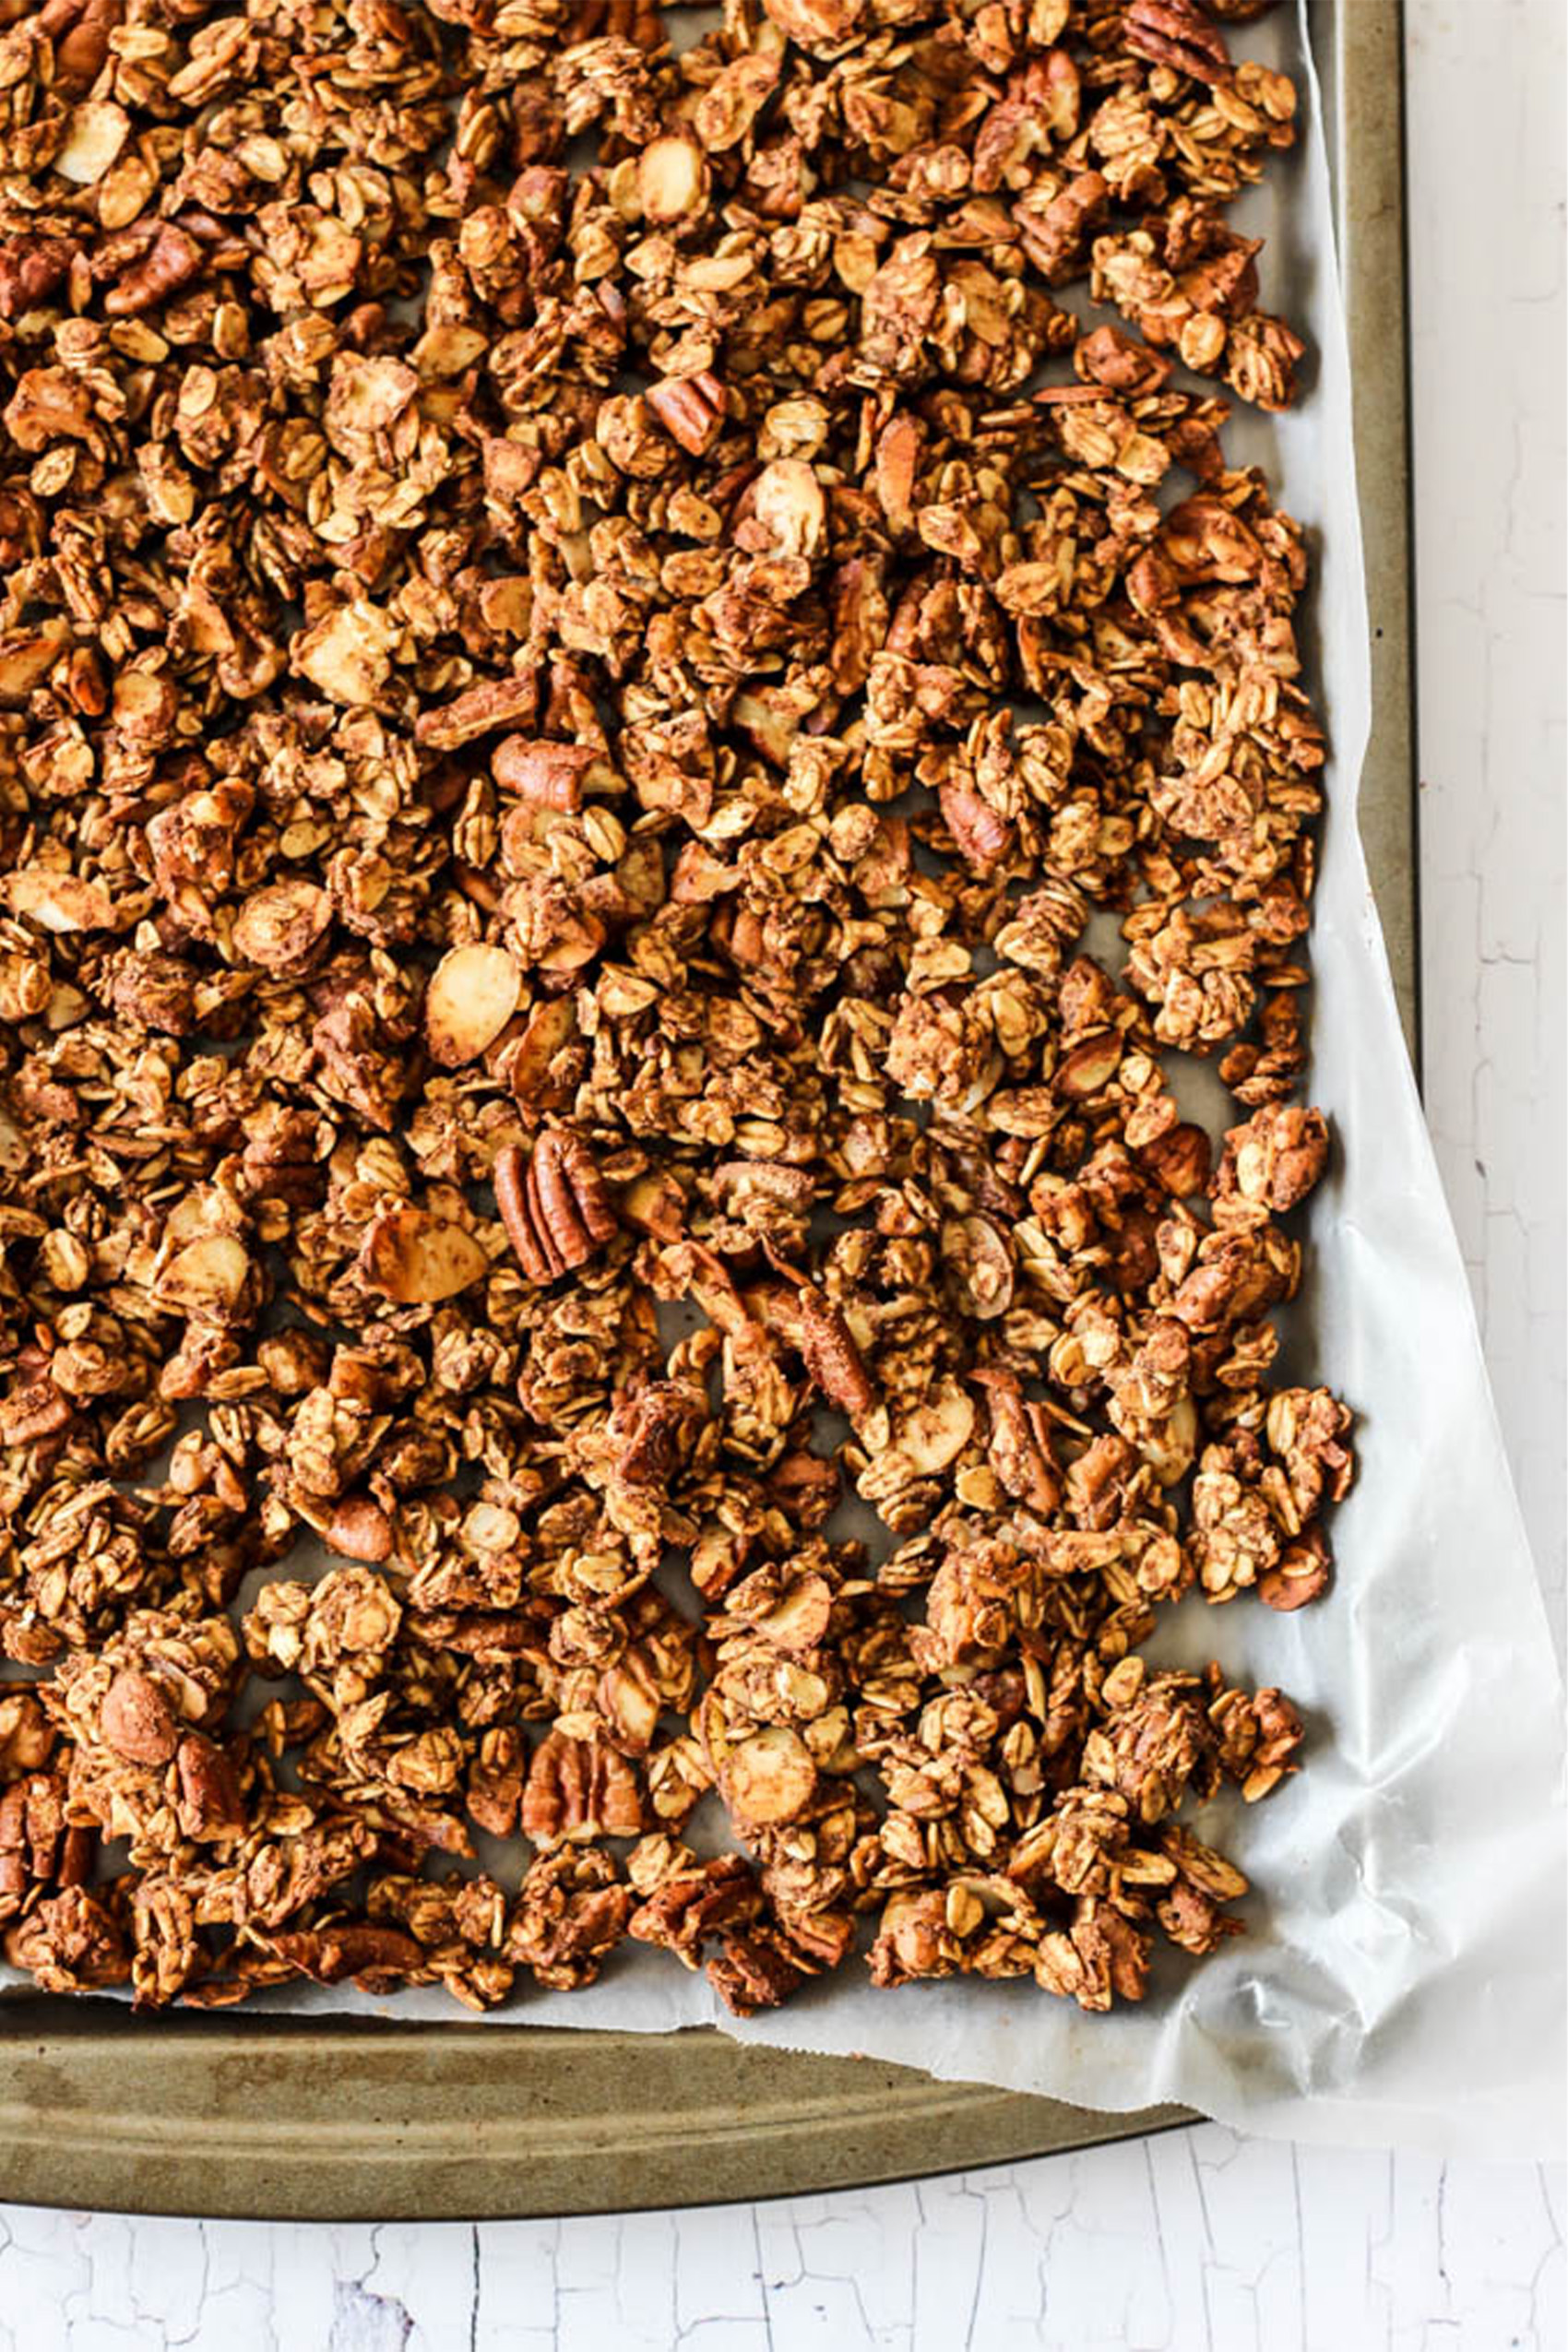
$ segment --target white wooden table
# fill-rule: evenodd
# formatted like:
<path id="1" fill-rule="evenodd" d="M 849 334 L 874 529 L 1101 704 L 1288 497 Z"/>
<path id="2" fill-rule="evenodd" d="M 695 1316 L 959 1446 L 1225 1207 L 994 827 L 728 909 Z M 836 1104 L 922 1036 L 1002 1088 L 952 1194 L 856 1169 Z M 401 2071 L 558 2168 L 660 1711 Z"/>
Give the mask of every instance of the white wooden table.
<path id="1" fill-rule="evenodd" d="M 913 2186 L 742 2209 L 548 2224 L 356 2227 L 154 2222 L 8 2208 L 0 2213 L 0 2352 L 960 2352 L 1111 2346 L 1173 2352 L 1566 2352 L 1562 2172 L 1290 2148 L 1206 2127 L 1154 2140 Z M 1559 0 L 1408 0 L 1428 1106 L 1481 1313 L 1499 1405 L 1561 1647 L 1563 1622 L 1564 1235 L 1563 1200 L 1562 13 Z"/>

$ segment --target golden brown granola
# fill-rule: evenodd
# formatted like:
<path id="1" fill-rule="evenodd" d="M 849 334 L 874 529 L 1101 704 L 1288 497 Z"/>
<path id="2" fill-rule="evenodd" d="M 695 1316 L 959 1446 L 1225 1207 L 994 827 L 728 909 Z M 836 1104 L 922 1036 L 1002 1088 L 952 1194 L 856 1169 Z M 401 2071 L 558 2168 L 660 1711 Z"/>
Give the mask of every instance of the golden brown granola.
<path id="1" fill-rule="evenodd" d="M 1229 1780 L 1253 1800 L 1292 1772 L 1302 1728 L 1286 1698 L 1146 1662 L 1160 1609 L 1192 1591 L 1295 1609 L 1328 1582 L 1324 1512 L 1352 1475 L 1344 1408 L 1269 1375 L 1301 1250 L 1284 1222 L 1324 1170 L 1325 1123 L 1294 1102 L 1322 735 L 1301 685 L 1301 533 L 1220 449 L 1224 401 L 1174 382 L 1177 362 L 1268 408 L 1290 399 L 1298 338 L 1258 306 L 1257 251 L 1224 210 L 1291 138 L 1295 94 L 1193 0 L 731 0 L 695 44 L 645 0 L 53 0 L 0 7 L 0 1918 L 7 1957 L 44 1985 L 218 2005 L 289 1980 L 442 1986 L 469 2004 L 590 1982 L 624 1936 L 665 1947 L 747 2013 L 867 1950 L 872 1980 L 1022 1976 L 1095 2010 L 1143 1993 L 1156 1935 L 1195 1955 L 1233 1931 L 1242 1876 L 1173 1817 Z M 1171 1091 L 1173 1055 L 1212 1056 L 1246 1113 L 1214 1147 Z M 1124 959 L 1086 938 L 1120 918 Z"/>

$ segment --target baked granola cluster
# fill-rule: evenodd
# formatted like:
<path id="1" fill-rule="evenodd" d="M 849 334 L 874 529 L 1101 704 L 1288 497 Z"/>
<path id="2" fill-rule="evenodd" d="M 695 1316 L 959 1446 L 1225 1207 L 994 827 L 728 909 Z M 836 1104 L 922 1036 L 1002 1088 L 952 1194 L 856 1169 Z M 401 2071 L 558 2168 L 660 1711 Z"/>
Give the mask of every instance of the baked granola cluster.
<path id="1" fill-rule="evenodd" d="M 1267 407 L 1290 398 L 1298 338 L 1259 305 L 1255 254 L 1224 209 L 1291 137 L 1294 93 L 1192 0 L 739 0 L 678 55 L 652 0 L 4 1 L 0 53 L 0 1918 L 7 1957 L 43 1985 L 218 2004 L 298 1977 L 500 2001 L 517 1982 L 583 1986 L 625 1937 L 663 1946 L 749 2012 L 868 1947 L 873 1980 L 1025 1976 L 1094 2010 L 1142 1994 L 1156 1937 L 1206 1954 L 1246 1882 L 1176 1817 L 1228 1781 L 1257 1799 L 1292 1770 L 1301 1726 L 1286 1698 L 1147 1661 L 1159 1610 L 1191 1591 L 1294 1609 L 1328 1581 L 1324 1511 L 1350 1480 L 1345 1408 L 1270 1374 L 1301 1255 L 1286 1220 L 1324 1170 L 1325 1123 L 1295 1097 L 1322 733 L 1300 686 L 1301 532 L 1220 449 L 1224 398 L 1174 387 L 1175 362 Z M 1170 1091 L 1173 1054 L 1212 1056 L 1240 1108 L 1217 1150 Z M 851 1500 L 887 1531 L 880 1545 L 844 1534 Z"/>

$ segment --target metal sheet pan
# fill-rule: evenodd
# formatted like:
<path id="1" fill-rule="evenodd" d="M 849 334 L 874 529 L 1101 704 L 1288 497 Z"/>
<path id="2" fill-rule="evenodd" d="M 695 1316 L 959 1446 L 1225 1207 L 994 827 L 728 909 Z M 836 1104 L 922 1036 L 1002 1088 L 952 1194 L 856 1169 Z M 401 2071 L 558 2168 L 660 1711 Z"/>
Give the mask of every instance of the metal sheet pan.
<path id="1" fill-rule="evenodd" d="M 0 2100 L 0 2198 L 144 2213 L 291 2218 L 487 2218 L 628 2210 L 803 2192 L 977 2167 L 1135 2135 L 1194 2120 L 1178 2107 L 1116 2116 L 929 2077 L 881 2062 L 789 2055 L 699 2031 L 653 2037 L 455 2023 L 440 2026 L 234 2017 L 134 2018 L 112 2003 L 27 1997 L 0 2005 L 6 2052 Z M 1314 0 L 1346 276 L 1373 651 L 1374 726 L 1361 790 L 1360 823 L 1407 1036 L 1419 1056 L 1416 799 L 1412 757 L 1409 519 L 1400 0 Z"/>

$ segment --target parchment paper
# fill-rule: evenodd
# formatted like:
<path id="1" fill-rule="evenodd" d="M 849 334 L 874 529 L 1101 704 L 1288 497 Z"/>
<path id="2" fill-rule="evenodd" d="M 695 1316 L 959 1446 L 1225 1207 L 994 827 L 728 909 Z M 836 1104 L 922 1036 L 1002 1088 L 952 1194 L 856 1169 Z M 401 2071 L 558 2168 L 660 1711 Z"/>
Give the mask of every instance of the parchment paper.
<path id="1" fill-rule="evenodd" d="M 1369 627 L 1353 461 L 1348 362 L 1317 85 L 1302 0 L 1296 18 L 1235 29 L 1236 53 L 1277 57 L 1301 89 L 1305 138 L 1249 215 L 1269 239 L 1262 262 L 1265 300 L 1310 334 L 1319 374 L 1299 412 L 1280 421 L 1235 415 L 1225 434 L 1230 457 L 1264 464 L 1278 499 L 1314 532 L 1318 689 L 1335 745 L 1312 950 L 1316 998 L 1309 1096 L 1329 1112 L 1339 1145 L 1311 1213 L 1309 1280 L 1289 1319 L 1291 1367 L 1327 1382 L 1360 1415 L 1358 1485 L 1332 1519 L 1337 1580 L 1324 1601 L 1288 1617 L 1244 1600 L 1218 1611 L 1194 1599 L 1169 1616 L 1146 1649 L 1165 1663 L 1218 1657 L 1237 1678 L 1289 1691 L 1310 1725 L 1304 1771 L 1259 1807 L 1218 1800 L 1194 1821 L 1253 1878 L 1244 1935 L 1197 1965 L 1173 1954 L 1158 1962 L 1146 2003 L 1093 2017 L 1024 1984 L 942 1983 L 876 1994 L 854 1960 L 777 2014 L 741 2025 L 666 1955 L 626 1944 L 590 1991 L 520 1999 L 499 2014 L 505 2022 L 650 2031 L 709 2022 L 742 2038 L 826 2053 L 857 2053 L 1119 2112 L 1172 2100 L 1252 2131 L 1312 2141 L 1540 2158 L 1562 2152 L 1564 2068 L 1564 1888 L 1559 1683 L 1549 1630 L 1503 1450 L 1465 1277 L 1403 1042 L 1353 814 L 1370 719 Z M 435 2018 L 459 2014 L 444 1994 L 404 1994 L 394 2003 L 309 1990 L 272 1993 L 258 2006 Z"/>

